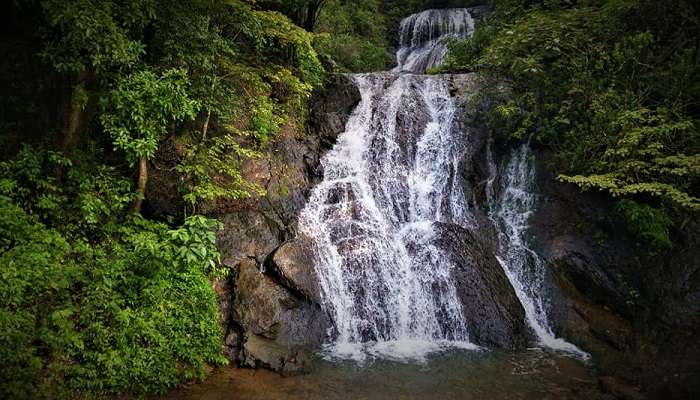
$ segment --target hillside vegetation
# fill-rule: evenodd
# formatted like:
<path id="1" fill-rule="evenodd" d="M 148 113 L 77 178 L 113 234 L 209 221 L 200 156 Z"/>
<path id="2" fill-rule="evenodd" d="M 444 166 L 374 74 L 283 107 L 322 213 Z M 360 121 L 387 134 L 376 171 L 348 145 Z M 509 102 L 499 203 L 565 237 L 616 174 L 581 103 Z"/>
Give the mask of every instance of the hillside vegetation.
<path id="1" fill-rule="evenodd" d="M 625 216 L 632 233 L 654 248 L 667 248 L 672 246 L 671 234 L 674 224 L 678 229 L 700 212 L 700 84 L 697 78 L 700 74 L 700 6 L 695 1 L 609 0 L 557 0 L 535 1 L 493 0 L 493 14 L 480 22 L 472 38 L 451 43 L 448 60 L 439 71 L 463 72 L 476 71 L 494 83 L 485 95 L 492 104 L 491 123 L 508 140 L 530 140 L 553 150 L 560 181 L 572 182 L 583 190 L 601 190 L 619 200 L 618 211 Z"/>

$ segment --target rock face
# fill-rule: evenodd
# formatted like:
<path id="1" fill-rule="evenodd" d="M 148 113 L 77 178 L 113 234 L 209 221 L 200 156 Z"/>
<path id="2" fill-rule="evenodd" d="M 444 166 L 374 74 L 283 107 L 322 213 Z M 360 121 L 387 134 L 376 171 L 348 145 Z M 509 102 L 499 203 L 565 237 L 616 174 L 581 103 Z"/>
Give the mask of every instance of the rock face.
<path id="1" fill-rule="evenodd" d="M 449 251 L 457 268 L 454 273 L 458 294 L 461 300 L 464 317 L 466 321 L 471 341 L 480 345 L 510 349 L 521 348 L 525 345 L 528 333 L 524 324 L 524 311 L 500 265 L 495 258 L 493 248 L 470 232 L 455 225 L 442 224 L 437 228 L 438 244 Z"/>
<path id="2" fill-rule="evenodd" d="M 242 364 L 248 366 L 263 366 L 286 373 L 294 373 L 303 371 L 314 348 L 322 344 L 329 321 L 318 305 L 299 298 L 291 293 L 268 276 L 260 272 L 256 264 L 251 260 L 239 263 L 234 291 L 233 318 L 242 328 L 244 339 L 241 357 Z"/>
<path id="3" fill-rule="evenodd" d="M 320 289 L 318 285 L 318 278 L 313 263 L 313 255 L 311 245 L 308 238 L 300 236 L 293 241 L 285 243 L 271 254 L 266 265 L 266 269 L 275 276 L 288 288 L 303 297 L 317 304 L 321 304 L 321 298 Z"/>
<path id="4" fill-rule="evenodd" d="M 334 75 L 324 87 L 314 95 L 312 112 L 309 118 L 309 129 L 314 135 L 305 135 L 290 126 L 276 137 L 265 152 L 266 158 L 246 161 L 242 169 L 245 178 L 266 188 L 267 196 L 239 201 L 223 201 L 207 205 L 207 212 L 218 217 L 224 225 L 216 241 L 222 256 L 222 262 L 233 270 L 233 278 L 219 298 L 223 308 L 229 307 L 230 313 L 222 312 L 227 328 L 226 345 L 231 356 L 242 365 L 252 367 L 262 366 L 287 374 L 302 372 L 307 368 L 311 351 L 323 342 L 329 322 L 328 317 L 320 309 L 320 294 L 308 245 L 302 237 L 289 241 L 296 236 L 296 218 L 305 204 L 308 192 L 320 175 L 319 160 L 343 130 L 348 117 L 359 100 L 359 93 L 350 79 L 342 75 Z"/>
<path id="5" fill-rule="evenodd" d="M 626 223 L 616 211 L 612 200 L 600 193 L 582 193 L 577 188 L 558 182 L 547 166 L 551 155 L 545 150 L 536 150 L 535 155 L 538 165 L 537 184 L 541 193 L 539 204 L 531 219 L 531 231 L 535 250 L 546 258 L 561 290 L 553 300 L 558 333 L 592 354 L 596 366 L 604 373 L 615 377 L 600 378 L 604 391 L 620 398 L 643 398 L 637 391 L 637 386 L 654 398 L 684 399 L 697 397 L 700 393 L 700 343 L 697 339 L 700 329 L 700 251 L 697 225 L 689 224 L 674 234 L 675 248 L 653 254 L 635 241 L 625 229 Z"/>

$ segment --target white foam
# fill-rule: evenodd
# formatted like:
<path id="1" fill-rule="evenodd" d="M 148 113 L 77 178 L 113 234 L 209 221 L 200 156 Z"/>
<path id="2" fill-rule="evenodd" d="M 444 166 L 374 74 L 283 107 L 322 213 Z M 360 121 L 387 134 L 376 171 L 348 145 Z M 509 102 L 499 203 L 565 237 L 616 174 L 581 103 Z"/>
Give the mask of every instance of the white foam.
<path id="1" fill-rule="evenodd" d="M 479 351 L 484 349 L 467 341 L 430 340 L 418 339 L 402 339 L 386 341 L 358 343 L 336 342 L 325 347 L 322 353 L 324 359 L 333 361 L 348 360 L 363 363 L 378 359 L 385 359 L 397 362 L 410 363 L 425 363 L 433 355 L 450 351 Z"/>

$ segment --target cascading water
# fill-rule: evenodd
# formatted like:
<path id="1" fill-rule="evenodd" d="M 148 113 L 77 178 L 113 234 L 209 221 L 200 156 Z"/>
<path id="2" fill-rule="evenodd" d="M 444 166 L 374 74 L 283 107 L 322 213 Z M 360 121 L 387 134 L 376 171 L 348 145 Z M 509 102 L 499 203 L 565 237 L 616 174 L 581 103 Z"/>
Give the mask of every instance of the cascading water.
<path id="1" fill-rule="evenodd" d="M 372 350 L 393 354 L 420 357 L 421 353 L 445 342 L 467 346 L 468 336 L 450 274 L 452 266 L 440 249 L 432 243 L 434 222 L 469 224 L 465 195 L 455 181 L 458 165 L 463 156 L 465 138 L 455 133 L 453 121 L 456 108 L 443 78 L 418 75 L 377 73 L 353 76 L 363 97 L 334 148 L 323 158 L 324 180 L 313 191 L 300 220 L 300 229 L 313 238 L 319 267 L 318 272 L 326 305 L 335 322 L 336 352 L 350 356 L 359 356 L 358 343 L 376 342 Z M 396 120 L 409 120 L 423 113 L 428 121 L 423 132 L 411 132 L 410 128 L 399 129 Z M 412 133 L 418 137 L 407 138 Z"/>
<path id="2" fill-rule="evenodd" d="M 314 188 L 299 220 L 299 231 L 312 239 L 324 306 L 333 321 L 331 354 L 339 357 L 364 358 L 368 352 L 393 357 L 414 359 L 446 346 L 471 348 L 462 305 L 455 287 L 451 258 L 440 245 L 437 232 L 440 226 L 453 224 L 465 229 L 478 229 L 471 190 L 459 176 L 463 166 L 469 162 L 469 134 L 458 122 L 458 109 L 445 76 L 420 75 L 428 68 L 438 65 L 445 55 L 445 38 L 467 36 L 473 29 L 473 21 L 467 9 L 427 10 L 402 21 L 398 66 L 391 72 L 352 75 L 362 97 L 334 147 L 321 161 L 324 173 L 323 181 Z M 538 294 L 541 287 L 541 261 L 524 244 L 524 231 L 532 203 L 528 190 L 533 178 L 526 150 L 518 157 L 513 157 L 506 171 L 499 198 L 489 184 L 487 198 L 499 206 L 490 205 L 491 217 L 498 230 L 499 259 L 526 312 L 527 321 L 545 346 L 574 351 L 575 347 L 555 339 L 546 322 L 546 304 Z M 534 273 L 525 268 L 525 258 L 535 261 Z"/>
<path id="3" fill-rule="evenodd" d="M 393 71 L 398 72 L 405 71 L 423 73 L 426 69 L 437 66 L 441 63 L 447 52 L 446 38 L 462 38 L 472 33 L 475 25 L 468 9 L 437 9 L 426 11 L 412 15 L 402 21 L 400 25 L 400 47 L 397 53 L 397 65 Z"/>
<path id="4" fill-rule="evenodd" d="M 532 213 L 535 202 L 535 172 L 534 161 L 528 144 L 524 144 L 511 152 L 509 160 L 501 174 L 501 184 L 498 197 L 494 196 L 493 183 L 496 179 L 498 172 L 490 152 L 488 159 L 491 171 L 487 189 L 487 196 L 491 207 L 489 215 L 496 226 L 499 248 L 497 258 L 513 287 L 517 296 L 524 308 L 527 322 L 534 332 L 540 344 L 545 347 L 575 354 L 585 359 L 589 358 L 588 354 L 555 335 L 550 325 L 548 314 L 550 306 L 548 302 L 546 286 L 547 270 L 544 260 L 535 252 L 529 248 L 526 242 L 526 233 L 529 218 Z"/>

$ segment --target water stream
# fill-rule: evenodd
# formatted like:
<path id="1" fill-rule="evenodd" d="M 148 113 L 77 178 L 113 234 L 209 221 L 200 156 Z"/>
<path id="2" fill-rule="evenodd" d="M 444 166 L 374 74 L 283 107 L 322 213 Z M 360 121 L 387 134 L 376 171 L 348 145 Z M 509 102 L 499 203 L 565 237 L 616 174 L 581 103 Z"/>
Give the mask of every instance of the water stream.
<path id="1" fill-rule="evenodd" d="M 300 218 L 300 232 L 312 239 L 324 308 L 333 321 L 327 348 L 317 356 L 310 374 L 285 378 L 266 370 L 222 369 L 200 385 L 178 389 L 165 397 L 171 399 L 351 399 L 588 399 L 600 397 L 596 375 L 583 360 L 588 355 L 555 335 L 550 322 L 546 264 L 528 245 L 528 222 L 536 205 L 535 164 L 527 143 L 495 157 L 493 144 L 479 145 L 472 129 L 460 120 L 461 107 L 451 92 L 454 77 L 423 75 L 425 69 L 438 64 L 446 52 L 442 38 L 468 36 L 474 25 L 467 9 L 428 11 L 411 16 L 402 22 L 398 65 L 393 71 L 352 75 L 362 97 L 333 149 L 322 158 L 323 181 L 314 188 Z M 461 303 L 455 284 L 452 249 L 440 245 L 440 228 L 449 225 L 491 238 L 497 261 L 486 265 L 490 268 L 502 268 L 521 305 L 535 345 L 556 351 L 475 351 L 465 319 L 466 303 Z M 464 170 L 477 161 L 479 151 L 485 151 L 485 182 L 474 182 L 464 178 Z"/>
<path id="2" fill-rule="evenodd" d="M 426 354 L 449 347 L 477 349 L 471 342 L 452 273 L 455 267 L 445 249 L 437 245 L 436 224 L 450 224 L 471 230 L 478 225 L 473 208 L 473 191 L 460 176 L 461 167 L 469 162 L 470 131 L 458 123 L 459 111 L 445 76 L 424 75 L 426 69 L 439 65 L 446 53 L 445 39 L 465 37 L 472 32 L 474 23 L 467 9 L 427 10 L 406 18 L 401 24 L 400 48 L 397 53 L 398 65 L 392 71 L 352 75 L 362 98 L 334 147 L 321 161 L 324 173 L 323 181 L 314 188 L 300 218 L 300 231 L 312 238 L 324 305 L 333 322 L 327 354 L 341 358 L 364 359 L 368 356 L 402 359 L 423 359 Z M 547 298 L 543 288 L 545 264 L 526 244 L 527 221 L 534 204 L 533 184 L 534 170 L 527 145 L 515 150 L 502 172 L 492 162 L 487 196 L 489 216 L 497 231 L 498 259 L 524 308 L 527 322 L 541 345 L 555 349 L 585 354 L 554 335 L 549 323 Z M 497 174 L 501 174 L 501 187 L 492 187 Z"/>

